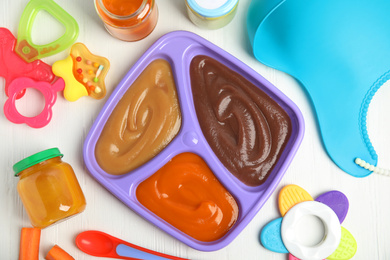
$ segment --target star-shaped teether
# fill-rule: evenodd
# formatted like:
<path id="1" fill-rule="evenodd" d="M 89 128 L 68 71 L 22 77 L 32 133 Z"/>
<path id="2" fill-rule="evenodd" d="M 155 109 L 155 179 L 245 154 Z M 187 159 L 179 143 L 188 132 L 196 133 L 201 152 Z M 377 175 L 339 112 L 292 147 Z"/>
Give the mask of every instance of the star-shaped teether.
<path id="1" fill-rule="evenodd" d="M 330 191 L 321 195 L 314 201 L 308 192 L 296 185 L 287 185 L 279 192 L 279 211 L 283 217 L 274 220 L 268 223 L 261 231 L 260 238 L 262 245 L 269 250 L 279 253 L 289 253 L 289 259 L 293 260 L 306 259 L 316 259 L 343 260 L 351 259 L 355 255 L 357 248 L 356 241 L 349 231 L 340 225 L 344 220 L 348 212 L 349 204 L 347 197 L 342 193 L 338 191 Z M 298 236 L 296 226 L 307 216 L 312 216 L 318 218 L 324 226 L 324 234 L 322 240 L 312 246 L 302 242 Z"/>
<path id="2" fill-rule="evenodd" d="M 65 83 L 64 96 L 68 101 L 75 101 L 84 96 L 89 96 L 96 99 L 101 99 L 106 95 L 105 78 L 110 66 L 109 62 L 106 58 L 92 54 L 83 43 L 77 43 L 72 46 L 69 56 L 63 60 L 58 61 L 53 64 L 53 70 L 54 74 L 64 79 Z"/>
<path id="3" fill-rule="evenodd" d="M 248 30 L 255 57 L 263 63 L 292 75 L 303 84 L 310 96 L 315 109 L 323 141 L 328 154 L 337 165 L 346 172 L 357 177 L 364 177 L 373 172 L 354 163 L 355 158 L 359 158 L 371 165 L 376 166 L 378 157 L 370 141 L 367 131 L 366 118 L 369 105 L 375 93 L 390 77 L 390 49 L 388 45 L 390 38 L 390 17 L 388 13 L 390 6 L 390 1 L 379 1 L 363 0 L 359 1 L 347 0 L 312 1 L 308 0 L 283 1 L 279 0 L 268 1 L 253 0 L 248 15 Z"/>

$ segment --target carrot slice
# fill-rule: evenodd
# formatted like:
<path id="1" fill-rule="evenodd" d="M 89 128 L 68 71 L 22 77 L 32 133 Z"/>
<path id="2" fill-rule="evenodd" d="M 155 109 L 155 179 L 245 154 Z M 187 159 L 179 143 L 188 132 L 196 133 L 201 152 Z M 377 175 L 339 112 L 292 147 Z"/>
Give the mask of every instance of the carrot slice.
<path id="1" fill-rule="evenodd" d="M 20 245 L 19 256 L 19 260 L 38 260 L 39 258 L 39 249 L 40 243 L 41 229 L 37 228 L 31 228 L 23 227 L 21 231 Z"/>
<path id="2" fill-rule="evenodd" d="M 48 253 L 45 258 L 47 260 L 76 260 L 71 256 L 65 251 L 60 247 L 58 245 L 54 245 Z"/>

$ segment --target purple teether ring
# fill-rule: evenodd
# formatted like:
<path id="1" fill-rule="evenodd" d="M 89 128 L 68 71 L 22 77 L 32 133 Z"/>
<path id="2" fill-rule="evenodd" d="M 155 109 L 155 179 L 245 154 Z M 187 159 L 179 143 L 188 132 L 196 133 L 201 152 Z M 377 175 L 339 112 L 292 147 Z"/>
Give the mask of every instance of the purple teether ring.
<path id="1" fill-rule="evenodd" d="M 346 195 L 339 191 L 333 190 L 335 191 L 330 191 L 320 195 L 320 196 L 316 198 L 316 201 L 326 204 L 328 206 L 335 212 L 339 219 L 339 220 L 341 224 L 344 220 L 348 212 L 349 207 L 349 203 L 347 198 Z"/>
<path id="2" fill-rule="evenodd" d="M 18 124 L 25 123 L 31 127 L 36 128 L 40 128 L 46 126 L 50 122 L 52 115 L 52 108 L 57 98 L 57 92 L 63 90 L 64 86 L 64 81 L 61 79 L 57 80 L 52 86 L 49 82 L 38 81 L 38 82 L 26 77 L 21 77 L 12 81 L 8 88 L 9 97 L 5 103 L 4 108 L 4 113 L 7 119 L 12 122 Z M 17 111 L 15 103 L 18 95 L 27 88 L 33 88 L 41 92 L 45 99 L 45 105 L 41 113 L 34 117 L 26 117 L 22 115 Z"/>

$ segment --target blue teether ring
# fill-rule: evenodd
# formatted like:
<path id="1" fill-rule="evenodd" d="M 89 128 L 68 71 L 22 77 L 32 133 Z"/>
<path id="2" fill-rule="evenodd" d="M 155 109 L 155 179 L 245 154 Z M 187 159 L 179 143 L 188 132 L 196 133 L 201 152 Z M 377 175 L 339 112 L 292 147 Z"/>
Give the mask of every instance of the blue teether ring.
<path id="1" fill-rule="evenodd" d="M 262 230 L 260 234 L 260 240 L 262 245 L 267 249 L 274 252 L 281 253 L 288 253 L 288 251 L 283 242 L 281 232 L 281 227 L 283 218 L 281 217 L 279 218 L 274 220 L 268 223 Z"/>

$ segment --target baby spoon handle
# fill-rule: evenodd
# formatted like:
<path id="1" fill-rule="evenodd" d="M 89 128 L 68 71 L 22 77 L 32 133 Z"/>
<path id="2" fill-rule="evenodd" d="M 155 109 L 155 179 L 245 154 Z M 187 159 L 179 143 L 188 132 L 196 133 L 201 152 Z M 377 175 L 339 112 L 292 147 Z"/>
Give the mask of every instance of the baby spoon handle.
<path id="1" fill-rule="evenodd" d="M 126 257 L 130 257 L 130 259 L 135 259 L 156 260 L 166 260 L 170 259 L 177 260 L 189 260 L 187 259 L 181 258 L 164 254 L 145 249 L 145 251 L 142 250 L 142 248 L 139 249 L 132 247 L 132 244 L 127 245 L 127 243 L 123 244 L 119 244 L 116 248 L 116 253 L 120 256 Z"/>
<path id="2" fill-rule="evenodd" d="M 177 260 L 189 260 L 161 253 L 148 249 L 138 246 L 110 235 L 103 232 L 93 230 L 89 230 L 81 233 L 76 237 L 76 244 L 80 250 L 90 255 L 94 256 L 103 257 L 107 257 L 119 259 L 146 260 L 164 260 L 168 259 Z"/>

